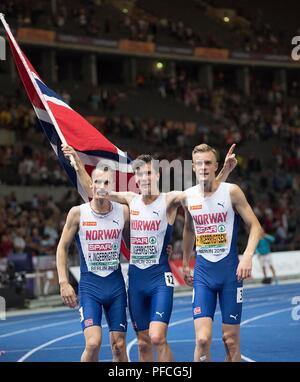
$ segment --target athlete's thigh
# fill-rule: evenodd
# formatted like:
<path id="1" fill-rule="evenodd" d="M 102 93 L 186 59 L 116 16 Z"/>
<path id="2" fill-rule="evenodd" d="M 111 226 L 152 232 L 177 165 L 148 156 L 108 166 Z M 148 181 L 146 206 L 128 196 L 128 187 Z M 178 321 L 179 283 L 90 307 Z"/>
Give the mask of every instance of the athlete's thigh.
<path id="1" fill-rule="evenodd" d="M 213 325 L 213 321 L 211 317 L 199 317 L 195 319 L 194 320 L 194 326 L 195 330 L 196 340 L 203 338 L 205 338 L 209 340 L 210 343 L 212 336 Z"/>
<path id="2" fill-rule="evenodd" d="M 193 291 L 193 305 L 192 303 L 193 310 L 193 314 L 194 320 L 205 317 L 210 317 L 213 321 L 216 308 L 217 300 L 217 291 L 213 289 L 207 285 L 195 283 Z"/>
<path id="3" fill-rule="evenodd" d="M 86 345 L 88 345 L 90 341 L 93 341 L 93 344 L 98 344 L 99 348 L 100 347 L 102 339 L 102 328 L 99 326 L 90 326 L 92 327 L 88 327 L 84 330 L 85 342 L 86 340 Z"/>
<path id="4" fill-rule="evenodd" d="M 160 285 L 153 291 L 151 298 L 151 319 L 150 317 L 151 322 L 155 321 L 158 322 L 162 322 L 168 324 L 170 320 L 171 315 L 173 306 L 173 295 L 174 289 L 172 286 Z"/>
<path id="5" fill-rule="evenodd" d="M 151 301 L 149 297 L 143 292 L 133 287 L 129 287 L 128 292 L 128 303 L 129 311 L 133 327 L 135 331 L 144 331 L 149 329 L 151 307 L 150 303 Z"/>
<path id="6" fill-rule="evenodd" d="M 84 330 L 89 327 L 93 326 L 97 326 L 101 327 L 102 315 L 102 306 L 101 301 L 87 293 L 81 291 L 80 294 L 80 306 L 79 308 L 80 320 L 83 331 Z"/>
<path id="7" fill-rule="evenodd" d="M 243 282 L 233 281 L 232 282 L 225 284 L 219 295 L 219 299 L 222 316 L 222 320 L 223 324 L 234 325 L 239 325 L 241 321 L 242 312 L 243 292 Z"/>
<path id="8" fill-rule="evenodd" d="M 126 313 L 127 301 L 127 297 L 125 288 L 119 291 L 118 295 L 112 295 L 109 302 L 108 300 L 104 306 L 104 311 L 109 329 L 110 331 L 119 332 L 127 332 L 127 318 Z"/>

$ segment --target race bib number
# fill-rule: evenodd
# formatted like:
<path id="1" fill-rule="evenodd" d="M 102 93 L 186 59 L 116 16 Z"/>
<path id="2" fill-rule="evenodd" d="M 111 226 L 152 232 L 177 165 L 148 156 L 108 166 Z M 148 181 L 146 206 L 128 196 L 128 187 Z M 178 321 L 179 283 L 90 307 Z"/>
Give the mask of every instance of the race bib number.
<path id="1" fill-rule="evenodd" d="M 166 272 L 164 273 L 165 277 L 165 281 L 167 286 L 173 287 L 175 286 L 174 281 L 174 277 L 172 273 L 173 272 Z"/>
<path id="2" fill-rule="evenodd" d="M 243 287 L 239 287 L 241 288 L 237 288 L 237 303 L 242 303 L 243 301 Z"/>
<path id="3" fill-rule="evenodd" d="M 80 307 L 79 311 L 80 317 L 80 322 L 84 321 L 83 307 Z"/>

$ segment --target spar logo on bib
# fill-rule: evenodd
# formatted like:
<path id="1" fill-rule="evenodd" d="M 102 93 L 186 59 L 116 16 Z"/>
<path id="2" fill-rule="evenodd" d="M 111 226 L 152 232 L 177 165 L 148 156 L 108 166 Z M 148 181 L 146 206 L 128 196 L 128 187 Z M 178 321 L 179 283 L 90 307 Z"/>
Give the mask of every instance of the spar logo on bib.
<path id="1" fill-rule="evenodd" d="M 116 250 L 118 246 L 116 243 L 94 243 L 96 244 L 92 243 L 94 244 L 88 244 L 88 250 L 93 252 L 102 251 L 107 251 Z"/>
<path id="2" fill-rule="evenodd" d="M 137 245 L 143 245 L 148 244 L 148 237 L 131 237 L 131 243 Z"/>
<path id="3" fill-rule="evenodd" d="M 157 239 L 156 238 L 152 236 L 152 237 L 149 238 L 149 242 L 151 245 L 155 245 L 157 243 Z"/>
<path id="4" fill-rule="evenodd" d="M 213 233 L 217 233 L 217 226 L 215 225 L 213 226 L 197 226 L 196 229 L 197 234 Z"/>

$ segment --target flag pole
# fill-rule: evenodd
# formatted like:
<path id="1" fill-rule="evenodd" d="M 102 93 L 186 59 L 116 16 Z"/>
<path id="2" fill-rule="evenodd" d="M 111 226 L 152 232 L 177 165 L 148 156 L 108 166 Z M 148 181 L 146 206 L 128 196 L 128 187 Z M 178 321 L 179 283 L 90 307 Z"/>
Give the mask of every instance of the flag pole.
<path id="1" fill-rule="evenodd" d="M 40 89 L 37 85 L 35 81 L 32 76 L 31 71 L 27 64 L 26 60 L 25 60 L 19 47 L 10 29 L 10 28 L 5 19 L 5 15 L 2 13 L 0 13 L 0 19 L 5 29 L 6 33 L 7 33 L 23 64 L 32 83 L 36 91 L 40 97 L 42 103 L 46 110 L 49 115 L 53 125 L 63 145 L 67 145 L 67 144 L 66 140 L 61 131 L 47 103 L 44 99 L 44 97 Z M 70 156 L 70 160 L 71 164 L 76 171 L 78 171 L 78 169 L 74 158 L 71 154 Z"/>

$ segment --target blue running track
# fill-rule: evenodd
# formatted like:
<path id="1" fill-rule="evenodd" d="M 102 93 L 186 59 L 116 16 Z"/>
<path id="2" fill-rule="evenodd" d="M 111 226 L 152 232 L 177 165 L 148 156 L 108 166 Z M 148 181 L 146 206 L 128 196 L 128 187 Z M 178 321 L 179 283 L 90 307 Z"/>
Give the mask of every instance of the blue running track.
<path id="1" fill-rule="evenodd" d="M 269 285 L 261 287 L 245 289 L 241 333 L 241 350 L 244 361 L 252 362 L 267 361 L 275 362 L 288 361 L 300 361 L 300 310 L 296 305 L 292 305 L 292 299 L 299 295 L 298 304 L 300 299 L 300 283 L 281 285 Z M 65 310 L 11 317 L 4 321 L 0 321 L 0 355 L 0 362 L 30 361 L 35 362 L 47 361 L 51 362 L 68 361 L 79 361 L 84 347 L 84 338 L 81 330 L 78 311 L 66 308 Z M 194 348 L 194 331 L 191 304 L 191 296 L 180 296 L 175 298 L 173 311 L 168 334 L 168 339 L 176 361 L 192 361 Z M 212 348 L 212 355 L 213 361 L 224 361 L 225 355 L 221 335 L 221 319 L 219 306 L 215 314 Z M 131 361 L 138 361 L 137 349 L 134 330 L 133 332 L 130 322 L 128 326 L 127 343 L 128 353 Z M 104 321 L 103 340 L 100 355 L 101 361 L 111 361 L 111 354 L 107 327 Z"/>

